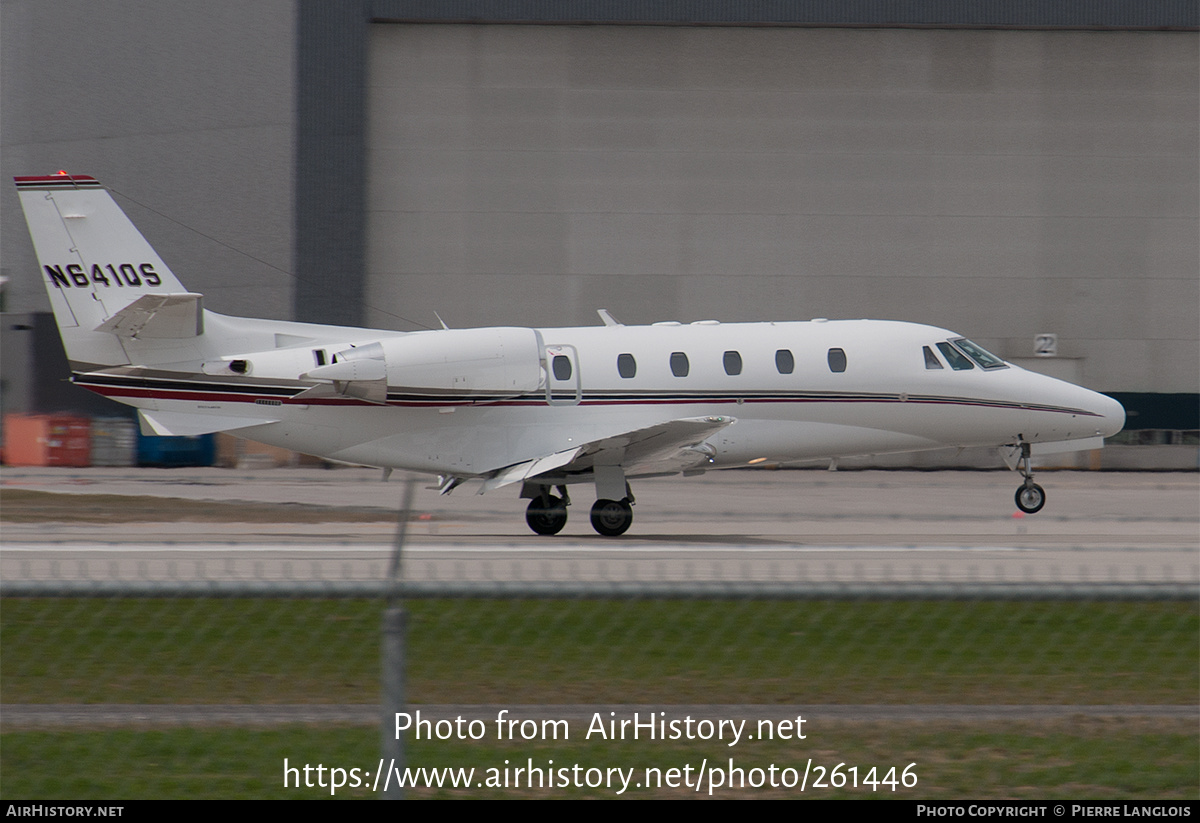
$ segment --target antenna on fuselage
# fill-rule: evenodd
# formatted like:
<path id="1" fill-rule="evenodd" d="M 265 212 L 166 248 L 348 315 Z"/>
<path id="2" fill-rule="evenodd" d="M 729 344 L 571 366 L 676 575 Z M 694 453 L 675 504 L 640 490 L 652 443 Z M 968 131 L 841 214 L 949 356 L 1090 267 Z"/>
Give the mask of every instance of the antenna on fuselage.
<path id="1" fill-rule="evenodd" d="M 450 328 L 436 311 L 433 311 L 434 314 L 443 329 L 449 330 Z"/>
<path id="2" fill-rule="evenodd" d="M 603 322 L 605 326 L 613 327 L 614 326 L 623 326 L 624 324 L 614 318 L 610 312 L 606 309 L 596 309 L 597 313 Z"/>

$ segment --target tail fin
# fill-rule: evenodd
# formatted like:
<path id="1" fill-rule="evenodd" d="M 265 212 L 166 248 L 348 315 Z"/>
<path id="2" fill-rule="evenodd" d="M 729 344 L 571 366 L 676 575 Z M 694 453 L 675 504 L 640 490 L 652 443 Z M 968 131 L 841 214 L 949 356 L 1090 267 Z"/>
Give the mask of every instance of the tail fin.
<path id="1" fill-rule="evenodd" d="M 56 175 L 14 178 L 46 287 L 67 354 L 74 367 L 92 368 L 132 363 L 128 344 L 139 338 L 191 338 L 203 333 L 201 296 L 187 291 L 99 182 L 88 176 L 74 176 L 61 172 Z"/>

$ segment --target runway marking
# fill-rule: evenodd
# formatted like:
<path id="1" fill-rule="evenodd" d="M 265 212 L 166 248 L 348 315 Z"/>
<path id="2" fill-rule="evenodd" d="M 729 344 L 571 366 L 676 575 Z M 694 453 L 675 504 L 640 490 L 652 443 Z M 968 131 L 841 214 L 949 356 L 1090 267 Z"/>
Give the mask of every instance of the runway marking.
<path id="1" fill-rule="evenodd" d="M 929 545 L 923 546 L 835 545 L 813 546 L 777 546 L 773 547 L 730 545 L 717 547 L 709 546 L 596 546 L 580 544 L 566 544 L 551 547 L 499 546 L 456 546 L 406 545 L 403 552 L 421 554 L 455 553 L 470 554 L 531 554 L 555 556 L 565 553 L 572 555 L 587 554 L 722 554 L 732 552 L 748 554 L 814 554 L 852 551 L 859 552 L 908 553 L 927 552 L 1005 552 L 1024 553 L 1044 551 L 1068 551 L 1087 548 L 1082 546 L 1061 546 L 1050 549 L 1025 547 Z M 311 545 L 277 544 L 173 543 L 111 544 L 62 543 L 7 544 L 0 548 L 2 552 L 157 553 L 183 552 L 216 553 L 340 553 L 391 552 L 394 547 L 386 544 L 349 544 Z M 1138 551 L 1133 546 L 1114 550 Z"/>

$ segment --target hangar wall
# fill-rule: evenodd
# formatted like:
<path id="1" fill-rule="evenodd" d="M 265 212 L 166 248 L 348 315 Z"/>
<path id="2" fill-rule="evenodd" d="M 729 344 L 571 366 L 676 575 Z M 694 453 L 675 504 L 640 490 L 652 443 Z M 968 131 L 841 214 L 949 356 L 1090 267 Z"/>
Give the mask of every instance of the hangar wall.
<path id="1" fill-rule="evenodd" d="M 877 315 L 937 322 L 981 338 L 1011 358 L 1029 354 L 1035 332 L 1060 334 L 1062 375 L 1107 391 L 1197 392 L 1197 58 L 1194 7 L 1155 8 L 1157 17 L 1108 24 L 1185 27 L 1175 31 L 930 28 L 834 28 L 654 26 L 565 26 L 370 24 L 371 19 L 473 18 L 480 8 L 523 15 L 527 6 L 463 2 L 432 6 L 398 0 L 159 3 L 148 0 L 6 0 L 0 7 L 0 169 L 5 177 L 65 167 L 101 176 L 188 285 L 204 292 L 210 309 L 235 314 L 323 319 L 360 293 L 357 262 L 326 255 L 305 303 L 294 276 L 311 247 L 364 231 L 302 208 L 364 198 L 353 174 L 312 182 L 313 170 L 345 169 L 319 160 L 330 145 L 351 156 L 366 142 L 331 102 L 363 93 L 333 69 L 370 57 L 366 196 L 371 204 L 367 319 L 374 324 L 411 329 L 438 310 L 452 323 L 591 323 L 599 305 L 628 321 Z M 25 312 L 47 308 L 14 190 L 0 185 L 0 258 L 7 310 Z M 315 152 L 301 152 L 298 135 L 321 115 Z M 611 1 L 607 6 L 635 15 L 676 6 Z M 305 31 L 330 55 L 314 70 Z M 771 7 L 800 14 L 820 6 L 799 1 Z M 580 14 L 592 5 L 552 4 L 537 7 Z"/>
<path id="2" fill-rule="evenodd" d="M 607 308 L 625 322 L 880 317 L 934 323 L 968 334 L 1008 358 L 1032 357 L 1035 334 L 1054 332 L 1074 378 L 1103 391 L 1195 392 L 1200 331 L 1198 216 L 1198 64 L 1193 32 L 1100 32 L 914 29 L 489 26 L 376 24 L 370 28 L 367 80 L 367 318 L 371 326 L 435 325 L 434 310 L 452 325 L 594 323 L 596 308 Z"/>
<path id="3" fill-rule="evenodd" d="M 155 0 L 5 0 L 0 6 L 0 227 L 6 310 L 23 312 L 49 309 L 11 177 L 64 170 L 93 175 L 118 192 L 118 201 L 187 286 L 204 293 L 207 307 L 225 313 L 290 318 L 292 309 L 293 206 L 295 43 L 294 0 L 207 0 L 203 3 L 166 3 Z"/>

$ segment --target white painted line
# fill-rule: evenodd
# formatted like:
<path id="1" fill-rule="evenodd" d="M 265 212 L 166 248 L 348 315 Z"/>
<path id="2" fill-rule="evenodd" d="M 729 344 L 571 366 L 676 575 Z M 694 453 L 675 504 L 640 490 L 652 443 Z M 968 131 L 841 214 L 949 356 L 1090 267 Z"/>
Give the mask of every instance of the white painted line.
<path id="1" fill-rule="evenodd" d="M 1018 552 L 1069 551 L 1086 547 L 1060 546 L 1048 548 L 937 545 L 915 546 L 841 545 L 809 546 L 686 546 L 631 546 L 627 545 L 599 546 L 583 544 L 560 544 L 553 546 L 494 546 L 420 545 L 404 546 L 404 553 L 431 554 L 536 554 L 549 556 L 589 554 L 595 555 L 616 553 L 622 556 L 638 554 L 724 554 L 732 552 L 748 554 L 793 554 L 859 552 L 897 553 L 940 552 Z M 136 553 L 177 553 L 187 552 L 210 553 L 337 553 L 392 552 L 391 544 L 302 544 L 168 543 L 6 543 L 0 547 L 0 554 L 11 552 Z"/>

